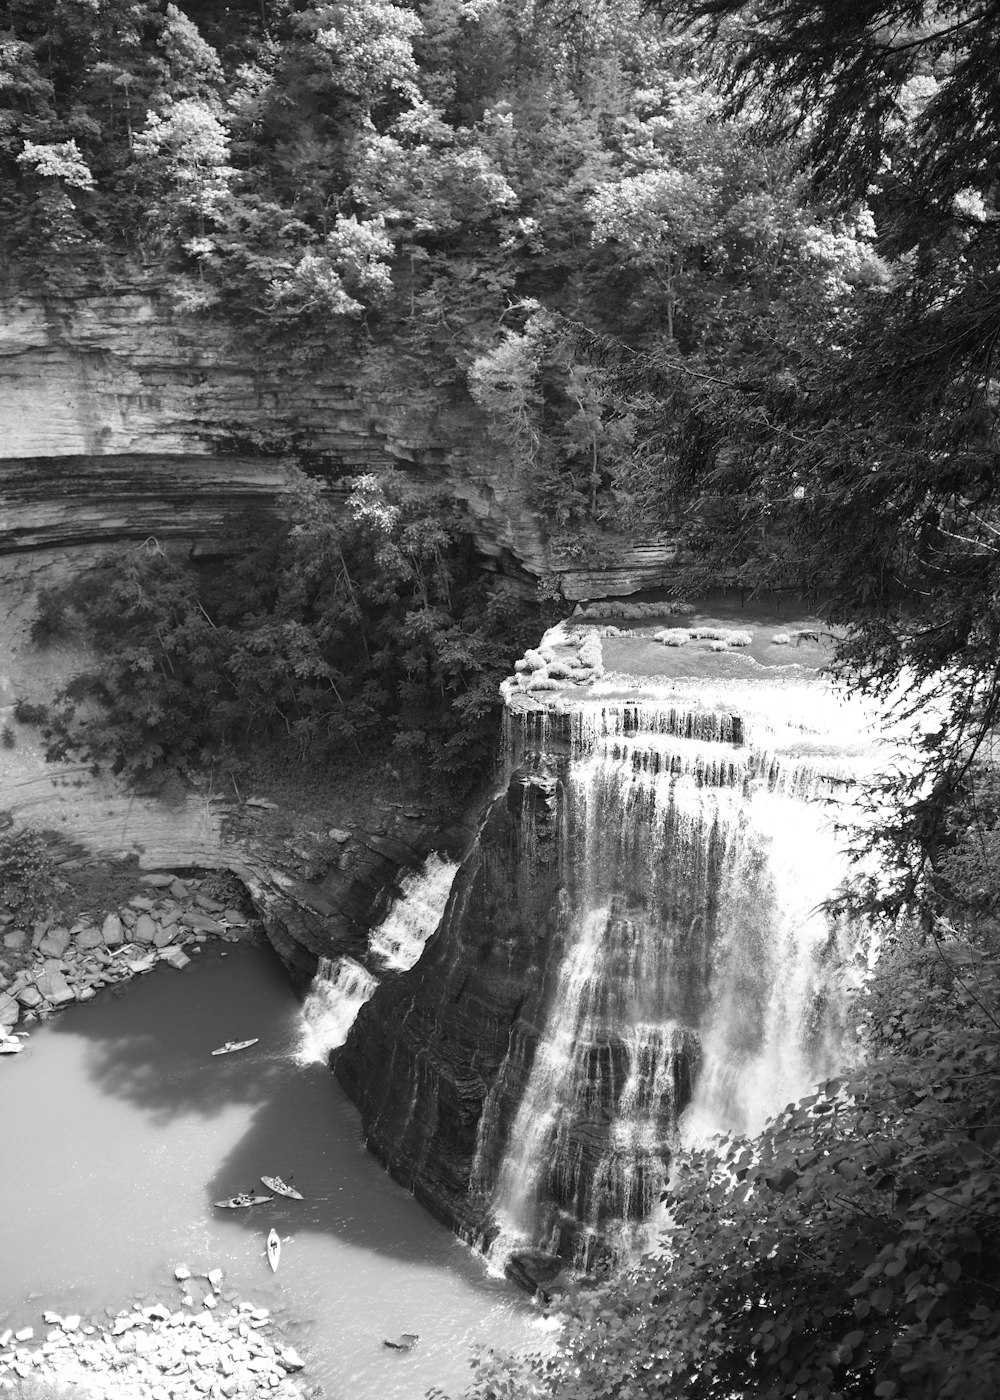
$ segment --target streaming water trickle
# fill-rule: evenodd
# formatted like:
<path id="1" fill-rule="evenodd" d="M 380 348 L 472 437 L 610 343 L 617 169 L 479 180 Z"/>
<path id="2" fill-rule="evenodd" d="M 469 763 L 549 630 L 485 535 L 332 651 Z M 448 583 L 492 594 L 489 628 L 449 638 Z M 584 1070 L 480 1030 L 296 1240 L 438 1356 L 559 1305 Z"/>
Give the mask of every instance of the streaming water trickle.
<path id="1" fill-rule="evenodd" d="M 421 871 L 408 872 L 400 881 L 399 893 L 380 925 L 371 931 L 367 953 L 372 969 L 352 957 L 321 958 L 303 1005 L 302 1036 L 299 1054 L 302 1062 L 327 1062 L 331 1053 L 344 1043 L 362 1006 L 372 997 L 384 973 L 408 970 L 418 961 L 427 940 L 439 926 L 458 866 L 435 852 L 429 854 Z"/>

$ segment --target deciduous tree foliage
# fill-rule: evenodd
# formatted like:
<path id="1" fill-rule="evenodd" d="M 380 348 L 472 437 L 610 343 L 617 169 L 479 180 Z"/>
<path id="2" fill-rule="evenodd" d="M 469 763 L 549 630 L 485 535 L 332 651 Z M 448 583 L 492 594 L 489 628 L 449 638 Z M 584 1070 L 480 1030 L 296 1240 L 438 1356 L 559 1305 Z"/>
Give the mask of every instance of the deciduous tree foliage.
<path id="1" fill-rule="evenodd" d="M 298 758 L 327 759 L 350 745 L 360 751 L 393 749 L 400 764 L 414 756 L 424 772 L 461 788 L 473 784 L 488 767 L 495 743 L 499 682 L 540 625 L 536 614 L 476 570 L 462 511 L 446 499 L 417 500 L 401 478 L 357 477 L 345 518 L 337 514 L 315 480 L 299 475 L 284 525 L 247 522 L 243 554 L 215 572 L 198 571 L 150 542 L 100 567 L 79 585 L 44 596 L 35 631 L 39 642 L 77 628 L 95 649 L 99 664 L 80 673 L 57 695 L 45 722 L 52 758 L 76 752 L 141 782 L 155 781 L 225 757 L 238 762 L 256 739 L 283 737 Z"/>
<path id="2" fill-rule="evenodd" d="M 688 546 L 701 565 L 691 582 L 728 580 L 747 590 L 789 588 L 821 597 L 830 620 L 850 630 L 838 654 L 847 678 L 883 698 L 904 693 L 901 710 L 921 720 L 925 767 L 889 785 L 898 815 L 880 828 L 894 880 L 880 897 L 888 909 L 926 897 L 953 826 L 951 806 L 974 806 L 977 762 L 991 746 L 997 720 L 1000 501 L 998 497 L 997 346 L 1000 339 L 1000 252 L 994 171 L 1000 133 L 1000 101 L 992 74 L 998 33 L 996 5 L 789 3 L 766 7 L 701 0 L 657 6 L 661 13 L 697 22 L 705 61 L 729 67 L 732 104 L 751 117 L 759 136 L 804 129 L 803 168 L 845 221 L 868 218 L 884 275 L 854 277 L 850 295 L 806 321 L 789 306 L 724 365 L 682 366 L 656 351 L 644 362 L 619 360 L 626 394 L 653 385 L 664 407 L 662 436 L 675 446 L 652 464 L 647 501 L 655 509 L 668 500 L 685 511 Z"/>

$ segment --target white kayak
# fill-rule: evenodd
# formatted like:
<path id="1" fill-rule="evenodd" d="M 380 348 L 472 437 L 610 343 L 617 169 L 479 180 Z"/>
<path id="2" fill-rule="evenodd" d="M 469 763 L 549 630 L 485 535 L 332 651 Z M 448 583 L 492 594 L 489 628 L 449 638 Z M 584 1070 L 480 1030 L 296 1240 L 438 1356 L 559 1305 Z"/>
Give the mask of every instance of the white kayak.
<path id="1" fill-rule="evenodd" d="M 265 1203 L 273 1199 L 271 1196 L 258 1196 L 247 1193 L 238 1193 L 237 1195 L 226 1200 L 213 1202 L 217 1208 L 230 1208 L 234 1209 L 245 1208 L 258 1204 Z"/>
<path id="2" fill-rule="evenodd" d="M 268 1261 L 272 1271 L 276 1271 L 280 1260 L 281 1242 L 277 1232 L 272 1228 L 269 1232 L 266 1242 L 266 1250 Z"/>
<path id="3" fill-rule="evenodd" d="M 281 1178 L 277 1176 L 261 1176 L 260 1179 L 264 1186 L 277 1195 L 298 1200 L 303 1200 L 305 1196 L 293 1186 L 287 1183 Z"/>
<path id="4" fill-rule="evenodd" d="M 216 1056 L 232 1053 L 249 1047 L 259 1042 L 259 1037 L 252 1038 L 239 1041 L 227 1041 L 221 1046 L 211 1051 L 212 1056 Z"/>

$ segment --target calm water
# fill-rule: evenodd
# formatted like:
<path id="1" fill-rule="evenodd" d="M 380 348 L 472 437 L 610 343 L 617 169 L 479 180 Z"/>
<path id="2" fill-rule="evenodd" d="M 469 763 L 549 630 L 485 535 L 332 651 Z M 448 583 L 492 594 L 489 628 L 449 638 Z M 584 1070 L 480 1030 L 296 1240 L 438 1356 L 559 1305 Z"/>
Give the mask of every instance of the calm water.
<path id="1" fill-rule="evenodd" d="M 356 1113 L 324 1066 L 301 1062 L 302 1023 L 297 1002 L 269 948 L 207 949 L 182 973 L 163 965 L 117 994 L 106 992 L 35 1029 L 23 1054 L 0 1060 L 0 1181 L 3 1187 L 3 1266 L 0 1270 L 0 1324 L 33 1326 L 42 1335 L 41 1309 L 90 1314 L 140 1298 L 176 1303 L 175 1264 L 225 1270 L 224 1290 L 273 1308 L 307 1362 L 306 1384 L 321 1383 L 329 1400 L 418 1400 L 432 1384 L 458 1395 L 469 1378 L 467 1358 L 475 1346 L 539 1345 L 538 1317 L 509 1284 L 486 1276 L 482 1263 L 387 1177 L 363 1146 Z M 293 1176 L 306 1201 L 280 1201 L 239 1212 L 213 1209 L 211 1202 L 256 1184 L 261 1173 Z M 272 1276 L 262 1250 L 272 1224 L 283 1238 L 280 1270 Z M 245 1052 L 212 1059 L 210 1049 L 226 1040 L 254 1036 L 260 1043 Z M 395 1354 L 381 1343 L 403 1331 L 420 1334 L 415 1351 Z M 208 1287 L 196 1278 L 193 1296 L 198 1303 Z"/>

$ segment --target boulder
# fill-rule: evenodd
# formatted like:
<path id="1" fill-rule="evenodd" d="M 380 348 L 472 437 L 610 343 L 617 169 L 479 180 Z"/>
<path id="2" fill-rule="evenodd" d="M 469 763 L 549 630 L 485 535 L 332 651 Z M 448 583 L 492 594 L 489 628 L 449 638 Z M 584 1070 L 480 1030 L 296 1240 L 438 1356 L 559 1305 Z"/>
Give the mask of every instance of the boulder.
<path id="1" fill-rule="evenodd" d="M 220 902 L 206 895 L 200 893 L 195 896 L 194 902 L 196 906 L 210 913 L 218 913 L 222 911 L 224 907 Z"/>
<path id="2" fill-rule="evenodd" d="M 221 918 L 231 927 L 246 927 L 248 922 L 246 917 L 237 910 L 226 908 L 222 913 Z"/>
<path id="3" fill-rule="evenodd" d="M 16 1024 L 19 1018 L 20 1012 L 17 1000 L 5 993 L 0 991 L 0 1027 L 8 1030 Z"/>
<path id="4" fill-rule="evenodd" d="M 529 1293 L 533 1294 L 547 1284 L 551 1284 L 564 1267 L 564 1261 L 557 1256 L 541 1249 L 530 1249 L 511 1253 L 504 1270 L 506 1276 Z"/>
<path id="5" fill-rule="evenodd" d="M 27 1009 L 33 1009 L 39 1006 L 43 999 L 42 995 L 34 984 L 27 984 L 16 994 L 19 1004 Z"/>
<path id="6" fill-rule="evenodd" d="M 115 914 L 109 914 L 104 921 L 101 932 L 105 945 L 109 947 L 119 947 L 123 942 L 123 929 L 121 919 Z"/>
<path id="7" fill-rule="evenodd" d="M 129 907 L 141 911 L 147 912 L 152 910 L 154 906 L 154 901 L 146 896 L 133 896 L 128 901 Z"/>
<path id="8" fill-rule="evenodd" d="M 172 945 L 161 950 L 159 960 L 179 970 L 189 965 L 191 960 L 183 950 L 178 945 Z"/>
<path id="9" fill-rule="evenodd" d="M 75 1000 L 75 994 L 63 975 L 52 966 L 47 965 L 36 975 L 36 986 L 42 997 L 53 1005 L 62 1005 Z"/>
<path id="10" fill-rule="evenodd" d="M 171 874 L 160 872 L 145 872 L 140 877 L 141 882 L 154 888 L 163 889 L 169 888 L 176 878 Z"/>
<path id="11" fill-rule="evenodd" d="M 92 927 L 85 927 L 75 934 L 74 941 L 77 948 L 84 951 L 96 949 L 102 946 L 104 941 L 100 931 Z"/>
<path id="12" fill-rule="evenodd" d="M 189 911 L 181 915 L 180 923 L 193 930 L 218 935 L 224 932 L 223 925 L 216 920 L 195 911 Z"/>
<path id="13" fill-rule="evenodd" d="M 328 832 L 328 838 L 340 844 L 344 844 L 351 839 L 351 832 L 344 829 L 336 828 L 331 828 Z"/>
<path id="14" fill-rule="evenodd" d="M 148 945 L 154 943 L 157 930 L 156 922 L 149 913 L 143 912 L 137 918 L 133 932 L 133 937 L 136 942 Z"/>
<path id="15" fill-rule="evenodd" d="M 62 958 L 70 945 L 71 937 L 68 929 L 60 927 L 53 927 L 46 932 L 36 945 L 37 951 L 47 957 Z"/>
<path id="16" fill-rule="evenodd" d="M 155 926 L 152 941 L 154 946 L 161 949 L 172 943 L 176 932 L 177 932 L 175 925 L 164 925 L 160 924 Z"/>
<path id="17" fill-rule="evenodd" d="M 17 951 L 22 950 L 26 947 L 28 940 L 28 936 L 25 930 L 13 929 L 4 933 L 3 938 L 3 946 L 7 949 Z"/>
<path id="18" fill-rule="evenodd" d="M 186 899 L 189 894 L 188 886 L 183 882 L 176 878 L 168 888 L 171 896 L 176 899 Z"/>

